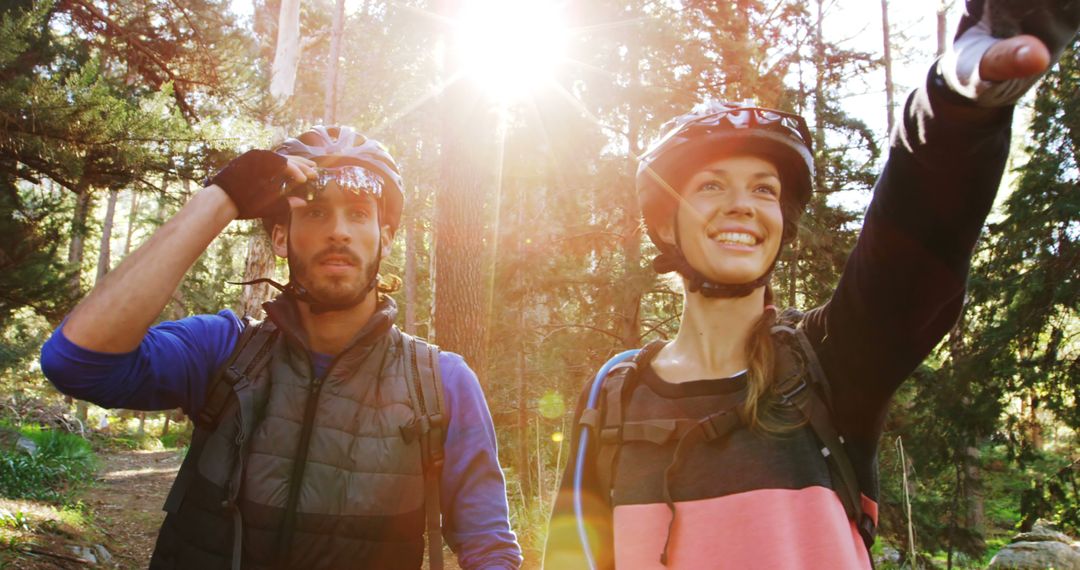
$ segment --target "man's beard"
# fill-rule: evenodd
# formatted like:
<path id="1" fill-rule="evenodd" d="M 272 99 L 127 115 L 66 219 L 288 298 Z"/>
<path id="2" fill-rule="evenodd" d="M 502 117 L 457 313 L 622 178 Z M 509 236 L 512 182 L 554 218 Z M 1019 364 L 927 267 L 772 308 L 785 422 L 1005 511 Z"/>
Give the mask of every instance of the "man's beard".
<path id="1" fill-rule="evenodd" d="M 369 283 L 375 278 L 379 267 L 374 261 L 364 262 L 354 252 L 343 246 L 331 246 L 310 257 L 312 263 L 317 264 L 323 259 L 330 256 L 343 256 L 353 265 L 360 268 L 357 277 L 351 279 L 343 276 L 314 279 L 308 274 L 309 265 L 307 260 L 289 258 L 289 263 L 291 280 L 300 284 L 320 303 L 330 305 L 341 305 L 361 302 L 363 298 L 358 298 L 364 293 Z"/>

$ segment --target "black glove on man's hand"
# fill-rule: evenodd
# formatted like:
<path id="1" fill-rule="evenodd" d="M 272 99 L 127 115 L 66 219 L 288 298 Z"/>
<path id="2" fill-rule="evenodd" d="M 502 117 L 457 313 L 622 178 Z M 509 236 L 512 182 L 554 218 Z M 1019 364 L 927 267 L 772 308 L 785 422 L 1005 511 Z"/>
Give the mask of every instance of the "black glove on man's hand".
<path id="1" fill-rule="evenodd" d="M 285 157 L 274 152 L 263 150 L 250 150 L 229 162 L 226 166 L 210 179 L 211 183 L 216 184 L 224 190 L 239 210 L 238 219 L 253 219 L 271 215 L 278 209 L 283 207 L 285 199 L 282 194 L 285 173 L 288 161 Z"/>
<path id="2" fill-rule="evenodd" d="M 997 82 L 981 79 L 979 72 L 982 57 L 991 46 L 1002 39 L 1024 34 L 1035 36 L 1045 45 L 1050 55 L 1050 66 L 1054 64 L 1080 31 L 1080 0 L 967 0 L 965 13 L 960 22 L 951 48 L 941 60 L 940 71 L 951 89 L 985 107 L 1013 106 L 1038 79 L 1039 75 Z"/>

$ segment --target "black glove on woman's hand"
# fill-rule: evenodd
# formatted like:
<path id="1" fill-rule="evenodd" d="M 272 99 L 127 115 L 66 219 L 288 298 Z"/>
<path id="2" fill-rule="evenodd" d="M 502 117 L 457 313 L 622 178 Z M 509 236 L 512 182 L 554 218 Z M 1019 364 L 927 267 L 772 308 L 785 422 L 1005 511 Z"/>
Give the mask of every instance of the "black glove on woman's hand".
<path id="1" fill-rule="evenodd" d="M 965 13 L 960 22 L 951 48 L 943 58 L 940 67 L 941 73 L 952 90 L 985 107 L 1013 106 L 1038 79 L 1039 75 L 996 82 L 982 79 L 978 73 L 983 54 L 999 40 L 1027 33 L 1039 39 L 1049 51 L 1051 67 L 1074 39 L 1080 29 L 1080 0 L 967 0 Z"/>
<path id="2" fill-rule="evenodd" d="M 276 210 L 282 207 L 285 199 L 282 193 L 285 173 L 288 161 L 285 157 L 274 152 L 263 150 L 250 150 L 229 162 L 226 166 L 210 179 L 210 182 L 217 185 L 223 189 L 239 210 L 238 219 L 251 219 L 269 216 Z"/>

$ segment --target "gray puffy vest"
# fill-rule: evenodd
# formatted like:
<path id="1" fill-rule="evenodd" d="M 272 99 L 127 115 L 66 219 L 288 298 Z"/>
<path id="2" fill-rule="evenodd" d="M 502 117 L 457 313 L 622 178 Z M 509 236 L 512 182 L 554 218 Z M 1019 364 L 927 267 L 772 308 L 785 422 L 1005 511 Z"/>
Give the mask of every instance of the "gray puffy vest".
<path id="1" fill-rule="evenodd" d="M 436 349 L 393 328 L 396 306 L 387 298 L 346 350 L 336 357 L 322 378 L 314 377 L 304 334 L 292 304 L 281 298 L 267 305 L 268 320 L 247 329 L 209 391 L 191 447 L 164 508 L 166 512 L 150 568 L 195 568 L 202 570 L 233 568 L 419 568 L 423 560 L 425 520 L 438 519 L 438 501 L 424 498 L 438 486 L 443 421 Z"/>

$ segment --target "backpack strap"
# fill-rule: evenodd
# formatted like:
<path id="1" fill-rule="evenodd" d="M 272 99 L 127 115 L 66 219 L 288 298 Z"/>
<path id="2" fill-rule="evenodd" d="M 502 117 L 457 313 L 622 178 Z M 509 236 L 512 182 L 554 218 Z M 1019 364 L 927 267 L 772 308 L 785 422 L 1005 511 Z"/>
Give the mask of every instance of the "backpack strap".
<path id="1" fill-rule="evenodd" d="M 439 347 L 401 332 L 407 384 L 416 419 L 400 428 L 406 442 L 419 437 L 424 473 L 425 512 L 428 540 L 429 569 L 434 570 L 443 570 L 441 519 L 440 480 L 445 457 L 444 447 L 447 423 L 443 388 L 438 359 Z"/>
<path id="2" fill-rule="evenodd" d="M 197 418 L 199 424 L 211 432 L 215 428 L 235 386 L 242 379 L 257 375 L 268 362 L 271 356 L 272 341 L 276 338 L 277 328 L 272 321 L 256 321 L 244 316 L 244 328 L 233 352 L 211 382 L 207 390 L 206 400 Z"/>
<path id="3" fill-rule="evenodd" d="M 615 365 L 602 380 L 602 409 L 591 414 L 583 414 L 579 423 L 590 426 L 598 434 L 597 475 L 601 488 L 607 489 L 609 501 L 613 490 L 615 473 L 619 451 L 627 433 L 623 405 L 629 393 L 626 388 L 631 384 L 632 376 L 639 366 L 648 364 L 659 349 L 666 345 L 664 341 L 657 340 L 650 343 L 644 347 L 628 361 Z M 635 426 L 630 429 L 635 436 L 648 437 L 661 437 L 660 432 L 665 431 L 666 426 L 650 427 L 648 422 L 635 422 Z"/>
<path id="4" fill-rule="evenodd" d="M 784 346 L 778 353 L 775 388 L 781 402 L 799 409 L 822 445 L 821 452 L 826 460 L 834 486 L 849 519 L 853 521 L 868 551 L 873 543 L 876 530 L 873 517 L 863 509 L 861 488 L 852 463 L 846 449 L 844 437 L 837 430 L 830 404 L 833 400 L 829 382 L 799 319 L 796 323 L 774 325 L 772 332 Z"/>
<path id="5" fill-rule="evenodd" d="M 197 470 L 197 461 L 207 440 L 217 424 L 235 385 L 243 378 L 258 374 L 269 360 L 269 350 L 278 330 L 272 322 L 258 322 L 244 316 L 244 327 L 232 352 L 208 386 L 206 400 L 197 417 L 193 418 L 195 426 L 189 451 L 180 469 L 164 505 L 164 511 L 171 513 L 177 512 Z"/>

